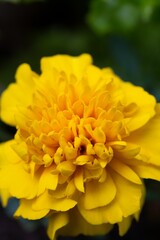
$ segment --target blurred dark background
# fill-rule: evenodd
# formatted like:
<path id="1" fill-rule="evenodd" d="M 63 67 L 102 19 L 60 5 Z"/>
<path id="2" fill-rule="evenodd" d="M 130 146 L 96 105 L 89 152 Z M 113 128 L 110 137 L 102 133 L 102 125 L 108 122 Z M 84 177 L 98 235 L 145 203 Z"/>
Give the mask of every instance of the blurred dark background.
<path id="1" fill-rule="evenodd" d="M 160 101 L 160 0 L 89 0 L 91 1 L 83 0 L 78 1 L 72 0 L 68 1 L 64 0 L 43 0 L 39 1 L 27 0 L 0 0 L 0 92 L 2 92 L 9 83 L 14 81 L 15 71 L 19 64 L 26 62 L 30 64 L 33 70 L 40 72 L 40 58 L 44 56 L 49 56 L 62 53 L 63 54 L 78 55 L 85 52 L 90 53 L 93 57 L 94 63 L 100 67 L 110 66 L 124 80 L 142 86 L 151 93 Z M 160 236 L 160 183 L 148 180 L 145 182 L 147 186 L 147 198 L 139 222 L 133 221 L 132 227 L 124 237 L 119 237 L 116 225 L 112 232 L 106 236 L 93 238 L 78 236 L 75 240 L 98 240 L 137 240 L 141 239 L 150 240 L 159 240 Z M 45 224 L 40 221 L 36 222 L 19 221 L 12 218 L 13 209 L 16 204 L 13 200 L 9 205 L 7 209 L 0 208 L 0 240 L 47 240 L 45 228 Z M 0 122 L 0 141 L 4 141 L 10 139 L 14 133 L 13 129 Z"/>

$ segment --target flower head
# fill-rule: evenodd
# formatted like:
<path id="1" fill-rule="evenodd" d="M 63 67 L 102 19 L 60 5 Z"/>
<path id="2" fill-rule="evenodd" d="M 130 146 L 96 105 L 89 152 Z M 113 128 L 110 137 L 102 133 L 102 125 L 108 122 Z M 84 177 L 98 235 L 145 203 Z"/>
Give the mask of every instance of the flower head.
<path id="1" fill-rule="evenodd" d="M 120 79 L 108 68 L 100 69 L 92 64 L 91 55 L 84 54 L 77 57 L 64 55 L 42 58 L 41 65 L 42 74 L 38 75 L 32 71 L 29 65 L 24 64 L 19 67 L 16 74 L 16 83 L 11 84 L 4 92 L 1 97 L 1 118 L 4 122 L 16 127 L 17 130 L 14 139 L 0 145 L 0 181 L 1 197 L 4 205 L 9 197 L 17 197 L 20 201 L 19 206 L 14 215 L 30 219 L 39 219 L 45 217 L 49 218 L 48 236 L 53 240 L 56 233 L 75 235 L 81 233 L 88 235 L 103 234 L 108 232 L 116 222 L 119 227 L 119 232 L 122 236 L 128 229 L 133 218 L 137 219 L 143 203 L 145 192 L 142 178 L 148 178 L 160 180 L 160 149 L 159 145 L 160 135 L 158 129 L 160 125 L 160 110 L 155 98 L 141 88 Z"/>

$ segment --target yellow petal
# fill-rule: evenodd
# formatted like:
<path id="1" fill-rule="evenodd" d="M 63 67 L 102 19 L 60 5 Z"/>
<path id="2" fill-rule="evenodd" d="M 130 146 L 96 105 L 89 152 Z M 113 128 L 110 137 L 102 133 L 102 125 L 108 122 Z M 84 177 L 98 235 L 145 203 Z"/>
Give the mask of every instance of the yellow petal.
<path id="1" fill-rule="evenodd" d="M 92 61 L 91 56 L 88 54 L 83 54 L 78 57 L 73 57 L 66 55 L 58 55 L 50 57 L 43 57 L 41 60 L 41 68 L 42 72 L 46 71 L 51 70 L 54 68 L 61 72 L 61 71 L 65 72 L 69 77 L 71 75 L 69 74 L 74 74 L 79 77 L 83 74 L 88 65 L 90 65 Z"/>
<path id="2" fill-rule="evenodd" d="M 118 223 L 119 231 L 119 235 L 122 236 L 126 233 L 131 225 L 133 217 L 134 216 L 130 216 L 126 218 L 125 219 L 124 217 L 122 221 Z"/>
<path id="3" fill-rule="evenodd" d="M 30 66 L 26 64 L 22 64 L 18 69 L 16 75 L 17 82 L 9 85 L 9 87 L 2 93 L 1 100 L 1 119 L 6 123 L 15 126 L 16 124 L 15 117 L 16 115 L 19 111 L 19 107 L 24 107 L 28 106 L 31 102 L 35 84 L 35 80 L 38 76 L 31 70 Z"/>
<path id="4" fill-rule="evenodd" d="M 58 211 L 66 211 L 74 207 L 77 203 L 77 202 L 71 199 L 67 198 L 60 198 L 58 199 L 54 198 L 54 192 L 53 195 L 49 194 L 47 191 L 41 195 L 37 198 L 33 204 L 33 209 L 36 210 L 50 209 Z"/>
<path id="5" fill-rule="evenodd" d="M 119 159 L 119 158 L 122 159 L 132 159 L 139 154 L 141 148 L 140 146 L 136 144 L 132 144 L 128 142 L 125 148 L 123 149 L 117 149 L 117 151 L 115 153 L 116 158 Z"/>
<path id="6" fill-rule="evenodd" d="M 97 160 L 96 158 L 94 162 L 89 164 L 85 166 L 84 170 L 84 174 L 83 178 L 84 182 L 89 182 L 95 179 L 96 180 L 98 179 L 99 181 L 102 176 L 103 172 L 103 168 L 99 167 L 99 159 Z M 102 161 L 101 164 L 102 166 Z M 98 163 L 98 168 L 97 166 Z"/>
<path id="7" fill-rule="evenodd" d="M 103 235 L 106 234 L 111 230 L 113 226 L 110 224 L 93 225 L 88 223 L 81 215 L 77 209 L 76 207 L 69 212 L 70 220 L 69 218 L 69 223 L 64 227 L 58 231 L 58 235 L 65 236 L 76 236 L 80 234 L 83 234 L 87 236 Z"/>
<path id="8" fill-rule="evenodd" d="M 97 225 L 98 224 L 109 223 L 113 224 L 121 222 L 123 219 L 123 217 L 127 217 L 131 215 L 136 214 L 140 211 L 144 198 L 145 192 L 144 194 L 144 189 L 143 185 L 135 184 L 127 180 L 116 173 L 114 173 L 110 168 L 110 171 L 114 180 L 117 189 L 116 196 L 112 202 L 105 206 L 92 209 L 84 209 L 84 207 L 79 200 L 78 207 L 80 212 L 85 219 L 91 224 Z"/>
<path id="9" fill-rule="evenodd" d="M 80 165 L 80 166 L 84 165 L 89 162 L 93 162 L 91 161 L 95 158 L 93 156 L 89 155 L 81 155 L 77 157 L 74 163 L 76 165 Z"/>
<path id="10" fill-rule="evenodd" d="M 119 204 L 115 198 L 111 203 L 106 206 L 88 210 L 84 209 L 82 205 L 79 202 L 78 207 L 79 211 L 85 220 L 89 223 L 94 225 L 98 225 L 106 223 L 114 224 L 118 222 L 122 221 L 123 213 L 119 205 Z"/>
<path id="11" fill-rule="evenodd" d="M 111 167 L 112 168 L 123 177 L 133 182 L 133 183 L 140 184 L 142 183 L 139 177 L 130 167 L 120 161 L 121 160 L 114 159 L 109 163 L 110 168 Z"/>
<path id="12" fill-rule="evenodd" d="M 47 232 L 48 235 L 51 240 L 56 240 L 56 231 L 68 224 L 69 220 L 68 213 L 63 213 L 59 212 L 61 213 L 56 213 L 52 215 L 49 219 L 49 224 Z"/>
<path id="13" fill-rule="evenodd" d="M 160 181 L 160 166 L 157 166 L 150 164 L 145 163 L 138 160 L 138 161 L 135 159 L 133 159 L 134 163 L 134 165 L 132 165 L 132 168 L 137 174 L 138 175 L 142 178 L 148 179 L 152 179 Z"/>
<path id="14" fill-rule="evenodd" d="M 14 214 L 14 216 L 18 217 L 22 216 L 21 217 L 31 220 L 41 219 L 42 218 L 48 214 L 49 210 L 45 209 L 39 210 L 36 211 L 32 209 L 32 202 L 33 204 L 34 200 L 29 200 L 23 199 L 20 201 L 20 205 Z"/>
<path id="15" fill-rule="evenodd" d="M 2 203 L 2 204 L 5 208 L 7 204 L 10 197 L 11 197 L 9 192 L 8 189 L 4 188 L 6 189 L 0 189 L 0 196 Z"/>
<path id="16" fill-rule="evenodd" d="M 107 139 L 110 141 L 116 140 L 114 139 L 117 138 L 121 128 L 122 128 L 122 124 L 121 121 L 115 121 L 115 123 L 114 121 L 109 129 L 106 128 L 105 130 L 106 130 Z"/>
<path id="17" fill-rule="evenodd" d="M 143 192 L 143 185 L 141 184 L 136 184 L 126 179 L 118 174 L 114 171 L 110 169 L 112 178 L 114 179 L 114 182 L 117 190 L 116 199 L 123 213 L 123 216 L 126 217 L 135 213 L 140 210 L 141 206 L 141 200 Z"/>
<path id="18" fill-rule="evenodd" d="M 83 102 L 80 100 L 77 101 L 73 104 L 72 109 L 75 115 L 79 115 L 77 116 L 82 117 L 83 116 L 84 106 Z"/>
<path id="19" fill-rule="evenodd" d="M 19 144 L 15 143 L 15 145 L 14 143 L 12 147 L 15 152 L 16 152 L 18 156 L 22 157 L 23 159 L 27 159 L 28 157 L 28 153 L 27 144 L 24 142 L 20 142 Z"/>
<path id="20" fill-rule="evenodd" d="M 73 163 L 69 161 L 64 161 L 60 163 L 59 163 L 57 167 L 57 169 L 61 174 L 65 176 L 69 176 L 72 175 L 75 170 L 76 166 L 75 168 L 75 164 L 74 166 Z"/>
<path id="21" fill-rule="evenodd" d="M 132 103 L 136 104 L 138 108 L 137 110 L 130 119 L 130 120 L 127 126 L 131 132 L 141 127 L 147 123 L 155 114 L 155 109 L 156 101 L 154 97 L 145 91 L 144 90 L 143 88 L 132 85 L 134 84 L 128 83 L 124 83 L 121 85 L 125 98 L 126 99 L 124 99 L 127 104 L 131 104 Z"/>
<path id="22" fill-rule="evenodd" d="M 144 159 L 134 158 L 130 159 L 123 159 L 123 162 L 131 168 L 132 168 L 133 171 L 141 178 L 152 179 L 160 181 L 160 166 L 158 166 L 148 163 L 148 161 L 144 162 Z"/>
<path id="23" fill-rule="evenodd" d="M 106 141 L 106 136 L 104 132 L 100 127 L 96 127 L 93 132 L 93 138 L 96 142 L 103 143 Z"/>
<path id="24" fill-rule="evenodd" d="M 74 183 L 76 187 L 80 192 L 84 192 L 84 186 L 83 173 L 83 169 L 79 167 L 76 171 L 74 177 Z"/>
<path id="25" fill-rule="evenodd" d="M 142 195 L 140 205 L 141 203 L 141 209 L 134 214 L 134 218 L 136 219 L 137 222 L 139 220 L 141 211 L 145 201 L 146 193 L 146 189 L 144 183 L 142 186 Z"/>
<path id="26" fill-rule="evenodd" d="M 109 142 L 109 147 L 110 145 L 113 149 L 117 150 L 121 150 L 125 149 L 125 148 L 127 144 L 125 141 L 112 141 L 114 142 Z"/>
<path id="27" fill-rule="evenodd" d="M 86 71 L 88 84 L 90 88 L 95 89 L 96 89 L 102 85 L 100 84 L 104 84 L 104 81 L 99 81 L 101 76 L 102 76 L 102 74 L 101 70 L 97 67 L 93 65 L 92 65 L 88 67 Z"/>
<path id="28" fill-rule="evenodd" d="M 37 195 L 38 183 L 38 178 L 37 176 L 31 177 L 30 173 L 28 173 L 25 169 L 25 164 L 13 150 L 11 147 L 14 142 L 15 141 L 9 141 L 5 143 L 0 145 L 0 169 L 1 167 L 0 174 L 0 188 L 4 189 L 7 188 L 10 194 L 15 197 L 20 198 L 25 198 L 30 199 Z"/>
<path id="29" fill-rule="evenodd" d="M 103 159 L 105 163 L 106 161 L 106 164 L 112 159 L 113 155 L 113 153 L 112 148 L 108 147 L 108 148 L 104 145 L 106 144 L 100 143 L 95 143 L 94 145 L 94 149 L 96 154 L 103 162 Z"/>
<path id="30" fill-rule="evenodd" d="M 116 190 L 115 185 L 111 177 L 110 178 L 110 174 L 107 174 L 107 177 L 105 181 L 104 182 L 100 182 L 94 181 L 86 182 L 85 187 L 85 192 L 82 196 L 80 200 L 82 206 L 86 209 L 91 209 L 107 205 L 109 203 L 113 200 L 116 194 Z"/>
<path id="31" fill-rule="evenodd" d="M 14 152 L 16 151 L 13 151 L 12 147 L 15 143 L 15 141 L 13 140 L 11 140 L 0 144 L 0 168 L 1 168 L 9 164 L 19 162 L 21 160 L 19 156 Z"/>
<path id="32" fill-rule="evenodd" d="M 39 180 L 39 184 L 38 195 L 42 194 L 46 189 L 55 190 L 57 186 L 58 182 L 58 175 L 54 174 L 53 175 L 51 171 L 52 171 L 51 167 L 49 170 L 49 168 L 45 168 L 45 169 L 42 174 Z"/>
<path id="33" fill-rule="evenodd" d="M 77 191 L 76 190 L 75 183 L 74 185 L 74 180 L 73 179 L 69 181 L 66 188 L 65 193 L 67 198 L 72 198 L 72 196 L 74 196 Z"/>
<path id="34" fill-rule="evenodd" d="M 38 180 L 36 177 L 36 175 L 33 179 L 30 174 L 25 171 L 24 168 L 23 164 L 16 164 L 12 165 L 14 166 L 10 165 L 4 168 L 0 171 L 0 188 L 8 188 L 8 190 L 11 195 L 12 196 L 18 198 L 25 198 L 30 199 L 36 196 L 37 195 L 38 187 Z"/>
<path id="35" fill-rule="evenodd" d="M 160 130 L 159 132 L 160 126 L 160 114 L 158 111 L 156 115 L 156 116 L 151 119 L 144 127 L 132 133 L 126 140 L 132 143 L 134 143 L 140 146 L 141 148 L 140 154 L 142 157 L 142 159 L 144 154 L 146 157 L 146 162 L 157 166 L 160 166 Z M 145 157 L 144 160 L 145 162 Z"/>

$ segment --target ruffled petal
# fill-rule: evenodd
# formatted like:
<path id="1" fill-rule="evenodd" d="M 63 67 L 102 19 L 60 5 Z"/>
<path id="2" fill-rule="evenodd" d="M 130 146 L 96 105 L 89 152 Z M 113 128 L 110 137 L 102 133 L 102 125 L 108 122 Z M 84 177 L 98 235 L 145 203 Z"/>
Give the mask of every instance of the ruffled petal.
<path id="1" fill-rule="evenodd" d="M 53 195 L 49 194 L 47 190 L 46 192 L 39 196 L 35 201 L 33 205 L 33 209 L 36 210 L 47 209 L 51 209 L 57 211 L 67 211 L 72 208 L 77 204 L 77 202 L 71 199 L 67 198 L 60 198 L 58 199 L 54 198 L 54 192 Z"/>
<path id="2" fill-rule="evenodd" d="M 42 194 L 46 189 L 55 190 L 57 186 L 58 182 L 58 175 L 56 174 L 52 174 L 52 168 L 46 168 L 43 172 L 39 180 L 38 195 Z"/>
<path id="3" fill-rule="evenodd" d="M 13 141 L 9 141 L 5 143 L 0 145 L 0 169 L 1 167 L 0 174 L 0 189 L 8 189 L 8 191 L 11 195 L 11 196 L 19 198 L 25 198 L 30 199 L 36 196 L 37 195 L 38 187 L 38 179 L 36 176 L 32 177 L 30 173 L 29 173 L 25 170 L 25 166 L 24 164 L 19 157 L 13 150 L 12 147 L 13 142 L 14 144 L 14 139 Z"/>
<path id="4" fill-rule="evenodd" d="M 127 232 L 131 225 L 133 218 L 133 216 L 128 216 L 130 217 L 123 218 L 123 220 L 122 221 L 118 223 L 119 231 L 119 235 L 122 236 Z"/>
<path id="5" fill-rule="evenodd" d="M 126 82 L 128 83 L 122 83 L 121 87 L 124 94 L 125 99 L 124 100 L 127 104 L 128 105 L 132 103 L 136 104 L 138 108 L 137 107 L 137 111 L 134 114 L 130 119 L 129 123 L 127 125 L 128 129 L 131 131 L 138 129 L 143 126 L 155 115 L 155 111 L 156 101 L 154 97 L 145 91 L 144 90 L 143 88 L 135 86 L 133 84 Z"/>
<path id="6" fill-rule="evenodd" d="M 60 212 L 61 213 L 56 213 L 52 215 L 53 216 L 49 218 L 49 224 L 47 232 L 48 235 L 51 240 L 56 240 L 56 231 L 68 224 L 69 220 L 69 218 L 68 213 Z"/>
<path id="7" fill-rule="evenodd" d="M 87 76 L 87 79 L 88 87 L 93 89 L 97 89 L 101 87 L 101 85 L 104 85 L 104 81 L 101 80 L 103 79 L 99 79 L 102 77 L 102 71 L 97 67 L 93 65 L 92 65 L 88 67 L 86 72 Z"/>
<path id="8" fill-rule="evenodd" d="M 109 203 L 113 200 L 116 194 L 116 188 L 114 183 L 108 172 L 105 182 L 100 183 L 102 182 L 94 181 L 86 182 L 85 187 L 85 192 L 82 196 L 80 200 L 82 206 L 86 209 L 91 209 L 107 205 Z"/>
<path id="9" fill-rule="evenodd" d="M 20 205 L 14 214 L 15 217 L 21 217 L 31 220 L 41 219 L 42 218 L 48 214 L 49 210 L 45 209 L 39 210 L 36 211 L 32 209 L 32 204 L 34 200 L 29 200 L 23 199 L 20 201 Z"/>
<path id="10" fill-rule="evenodd" d="M 110 169 L 108 170 L 110 171 L 116 187 L 116 195 L 114 200 L 109 204 L 103 207 L 99 207 L 94 209 L 85 209 L 83 203 L 82 205 L 79 201 L 78 206 L 79 210 L 82 215 L 90 224 L 94 224 L 94 225 L 98 224 L 109 223 L 113 224 L 119 222 L 121 222 L 123 217 L 127 217 L 138 212 L 141 208 L 141 200 L 143 197 L 144 192 L 143 189 L 143 184 L 137 183 L 139 184 L 136 184 L 131 181 L 129 181 L 118 174 L 114 171 Z M 126 198 L 126 194 L 127 192 L 127 196 Z"/>
<path id="11" fill-rule="evenodd" d="M 135 213 L 141 209 L 141 200 L 143 192 L 143 184 L 136 184 L 130 181 L 129 181 L 114 171 L 110 169 L 112 178 L 113 178 L 116 186 L 117 192 L 116 196 L 116 200 L 118 203 L 123 213 L 123 216 L 126 217 Z M 127 193 L 127 197 L 126 195 Z"/>
<path id="12" fill-rule="evenodd" d="M 0 169 L 8 165 L 8 164 L 17 163 L 21 160 L 17 154 L 13 151 L 12 147 L 15 143 L 15 141 L 13 140 L 11 140 L 0 144 Z"/>
<path id="13" fill-rule="evenodd" d="M 140 156 L 140 160 L 143 160 L 144 162 L 158 166 L 160 166 L 160 141 L 159 143 L 160 135 L 160 130 L 159 132 L 160 126 L 160 106 L 158 103 L 156 110 L 156 114 L 145 126 L 134 132 L 127 138 L 126 139 L 127 142 L 135 143 L 141 147 L 141 150 L 139 154 Z"/>
<path id="14" fill-rule="evenodd" d="M 84 188 L 83 173 L 83 169 L 79 168 L 79 170 L 78 168 L 75 174 L 74 181 L 74 183 L 76 187 L 80 192 L 84 192 Z"/>
<path id="15" fill-rule="evenodd" d="M 80 213 L 87 222 L 94 225 L 98 225 L 107 223 L 114 224 L 118 222 L 122 221 L 123 213 L 117 201 L 115 200 L 114 199 L 111 203 L 106 206 L 93 209 L 87 210 L 83 208 L 79 202 L 78 204 L 78 208 Z"/>
<path id="16" fill-rule="evenodd" d="M 119 160 L 115 159 L 114 159 L 110 162 L 109 166 L 112 168 L 123 177 L 134 183 L 139 184 L 141 184 L 142 183 L 139 177 L 132 169 L 133 168 L 131 168 Z"/>
<path id="17" fill-rule="evenodd" d="M 0 189 L 0 195 L 2 203 L 3 206 L 6 207 L 9 199 L 11 197 L 9 192 L 7 188 L 3 189 Z"/>
<path id="18" fill-rule="evenodd" d="M 146 179 L 152 179 L 160 181 L 160 166 L 156 166 L 152 164 L 146 163 L 145 163 L 142 161 L 135 159 L 131 159 L 133 160 L 129 160 L 128 164 L 130 164 L 130 165 L 135 172 L 136 172 L 139 177 Z"/>
<path id="19" fill-rule="evenodd" d="M 134 217 L 138 222 L 141 211 L 142 207 L 144 203 L 146 193 L 145 189 L 145 185 L 143 184 L 141 189 L 142 191 L 142 196 L 140 201 L 141 209 L 132 215 L 127 217 L 124 217 L 122 221 L 118 223 L 119 233 L 120 236 L 123 236 L 125 233 L 126 235 L 126 233 L 130 227 L 133 219 Z"/>
<path id="20" fill-rule="evenodd" d="M 73 57 L 66 55 L 58 55 L 50 57 L 43 57 L 41 60 L 41 68 L 42 72 L 49 71 L 47 70 L 51 71 L 55 68 L 56 69 L 60 72 L 62 72 L 63 71 L 69 78 L 71 74 L 77 75 L 75 76 L 81 77 L 87 67 L 88 66 L 92 63 L 92 59 L 90 55 L 88 54 L 83 54 L 78 57 Z"/>
<path id="21" fill-rule="evenodd" d="M 103 235 L 106 234 L 112 229 L 113 225 L 109 224 L 94 225 L 90 224 L 82 217 L 76 207 L 69 212 L 69 223 L 64 227 L 58 231 L 58 234 L 64 236 L 76 236 L 80 234 L 83 234 L 87 236 Z"/>
<path id="22" fill-rule="evenodd" d="M 31 102 L 32 98 L 32 94 L 34 90 L 35 82 L 36 77 L 37 79 L 37 75 L 33 72 L 28 64 L 22 64 L 18 69 L 16 74 L 16 78 L 17 82 L 9 85 L 9 87 L 2 93 L 1 98 L 1 111 L 0 116 L 3 121 L 8 124 L 14 126 L 16 125 L 16 122 L 15 117 L 18 112 L 20 107 L 24 107 L 28 106 Z"/>
<path id="23" fill-rule="evenodd" d="M 3 168 L 4 169 L 0 171 L 0 188 L 8 188 L 8 190 L 12 197 L 21 198 L 31 199 L 37 195 L 38 187 L 38 181 L 35 176 L 33 179 L 30 174 L 25 171 L 22 164 L 16 164 L 12 166 L 11 165 L 7 167 Z"/>

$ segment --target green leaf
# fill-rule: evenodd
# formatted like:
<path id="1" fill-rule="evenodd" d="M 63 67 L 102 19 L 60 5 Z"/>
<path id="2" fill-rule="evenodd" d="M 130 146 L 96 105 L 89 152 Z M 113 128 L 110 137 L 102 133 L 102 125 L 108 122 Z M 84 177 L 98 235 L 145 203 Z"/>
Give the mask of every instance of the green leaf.
<path id="1" fill-rule="evenodd" d="M 144 23 L 150 21 L 151 18 L 156 7 L 160 5 L 160 1 L 152 0 L 137 0 L 133 1 L 127 0 L 123 0 L 119 1 L 115 0 L 91 0 L 90 4 L 90 8 L 89 12 L 87 16 L 87 21 L 92 30 L 98 34 L 102 34 L 118 32 L 119 33 L 131 31 L 138 27 L 139 23 L 144 22 Z"/>

